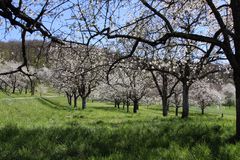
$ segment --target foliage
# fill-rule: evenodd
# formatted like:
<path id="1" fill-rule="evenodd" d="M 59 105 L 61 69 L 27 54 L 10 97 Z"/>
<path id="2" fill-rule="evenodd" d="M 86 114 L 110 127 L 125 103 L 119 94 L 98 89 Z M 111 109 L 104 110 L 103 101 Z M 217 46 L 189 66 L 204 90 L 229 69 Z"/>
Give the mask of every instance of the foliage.
<path id="1" fill-rule="evenodd" d="M 221 105 L 221 100 L 222 98 L 220 93 L 215 89 L 211 87 L 210 83 L 207 83 L 207 82 L 203 80 L 198 82 L 192 86 L 191 95 L 191 97 L 194 103 L 201 108 L 203 112 L 205 108 L 212 105 Z M 201 113 L 203 114 L 205 113 Z"/>
<path id="2" fill-rule="evenodd" d="M 224 85 L 223 84 L 222 93 L 224 100 L 224 105 L 229 106 L 233 106 L 235 103 L 235 99 L 234 101 L 235 95 L 235 88 L 233 84 L 229 83 L 228 83 Z"/>

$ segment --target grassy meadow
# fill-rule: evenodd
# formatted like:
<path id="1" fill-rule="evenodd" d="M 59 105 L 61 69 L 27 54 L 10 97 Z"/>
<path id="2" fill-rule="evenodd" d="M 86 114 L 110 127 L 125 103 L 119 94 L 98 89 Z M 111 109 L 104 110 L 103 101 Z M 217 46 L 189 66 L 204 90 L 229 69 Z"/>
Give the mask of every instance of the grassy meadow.
<path id="1" fill-rule="evenodd" d="M 219 159 L 226 160 L 236 160 L 240 159 L 240 143 L 235 143 L 231 140 L 235 130 L 234 107 L 211 107 L 206 110 L 206 114 L 203 116 L 198 108 L 190 108 L 190 119 L 182 119 L 179 117 L 175 117 L 174 108 L 171 109 L 170 114 L 167 118 L 162 117 L 160 106 L 141 106 L 138 114 L 126 113 L 126 110 L 114 108 L 112 103 L 94 102 L 88 101 L 86 110 L 72 110 L 67 104 L 65 97 L 29 97 L 21 98 L 17 96 L 10 97 L 0 93 L 0 160 L 58 160 L 62 159 L 67 160 L 130 160 L 132 159 L 141 160 L 215 160 Z M 224 116 L 221 117 L 222 112 Z"/>

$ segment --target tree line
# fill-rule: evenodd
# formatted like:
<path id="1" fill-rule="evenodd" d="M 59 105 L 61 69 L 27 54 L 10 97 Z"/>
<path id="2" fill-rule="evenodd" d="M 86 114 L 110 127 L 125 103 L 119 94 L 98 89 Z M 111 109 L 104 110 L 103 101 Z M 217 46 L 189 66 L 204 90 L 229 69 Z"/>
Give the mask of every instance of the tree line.
<path id="1" fill-rule="evenodd" d="M 25 74 L 29 74 L 22 69 L 29 65 L 26 54 L 26 37 L 32 35 L 37 35 L 62 45 L 69 42 L 87 46 L 95 44 L 103 45 L 103 48 L 108 48 L 110 44 L 116 54 L 118 49 L 125 51 L 122 57 L 112 63 L 107 73 L 109 75 L 110 70 L 123 60 L 134 56 L 138 51 L 141 58 L 145 56 L 146 61 L 153 63 L 145 67 L 154 72 L 161 70 L 162 73 L 170 73 L 182 83 L 183 95 L 183 117 L 188 117 L 189 109 L 189 104 L 188 100 L 189 94 L 189 89 L 196 79 L 201 79 L 207 75 L 217 72 L 221 68 L 216 68 L 211 65 L 211 71 L 205 73 L 204 69 L 208 68 L 207 63 L 222 59 L 226 59 L 229 63 L 232 69 L 236 100 L 236 137 L 240 139 L 240 51 L 240 0 L 220 1 L 205 0 L 191 1 L 184 0 L 176 1 L 163 1 L 145 0 L 133 1 L 125 0 L 109 1 L 97 0 L 89 1 L 49 0 L 42 2 L 26 0 L 19 0 L 18 3 L 10 0 L 0 0 L 0 13 L 2 26 L 5 30 L 5 35 L 15 28 L 19 30 L 22 43 L 22 63 L 15 70 L 7 71 L 0 74 L 3 75 L 19 72 Z M 169 62 L 174 64 L 181 73 L 181 77 L 172 70 L 168 71 L 168 67 L 163 67 L 157 68 L 154 64 L 148 51 L 152 48 L 164 48 L 168 52 L 163 52 L 166 57 L 162 62 L 169 61 L 169 53 L 179 52 L 185 56 L 179 56 L 178 59 L 185 57 L 184 63 L 179 63 L 177 59 Z M 193 77 L 193 73 L 191 63 L 200 63 L 194 70 L 201 76 Z M 199 57 L 199 61 L 190 62 L 189 57 Z M 194 56 L 195 52 L 200 52 L 201 56 Z M 117 45 L 121 45 L 120 49 Z"/>

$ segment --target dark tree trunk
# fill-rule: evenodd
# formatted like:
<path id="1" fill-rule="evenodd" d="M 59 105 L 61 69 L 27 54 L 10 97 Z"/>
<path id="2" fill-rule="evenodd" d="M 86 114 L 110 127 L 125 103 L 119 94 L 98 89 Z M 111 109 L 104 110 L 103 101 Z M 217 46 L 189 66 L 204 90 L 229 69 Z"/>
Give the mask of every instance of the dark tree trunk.
<path id="1" fill-rule="evenodd" d="M 235 72 L 234 75 L 234 80 L 236 91 L 235 90 L 236 94 L 236 138 L 239 139 L 240 139 L 240 75 Z"/>
<path id="2" fill-rule="evenodd" d="M 71 107 L 72 105 L 72 95 L 68 94 L 67 95 L 68 103 Z"/>
<path id="3" fill-rule="evenodd" d="M 117 105 L 118 109 L 120 109 L 120 102 L 118 100 Z"/>
<path id="4" fill-rule="evenodd" d="M 204 110 L 206 109 L 202 108 L 201 109 L 201 114 L 204 115 Z"/>
<path id="5" fill-rule="evenodd" d="M 182 92 L 183 100 L 183 106 L 182 104 L 183 107 L 182 118 L 187 118 L 189 114 L 189 85 L 188 87 L 187 83 L 183 82 L 183 94 Z"/>
<path id="6" fill-rule="evenodd" d="M 25 94 L 29 93 L 28 92 L 28 85 L 26 85 L 25 88 Z"/>
<path id="7" fill-rule="evenodd" d="M 179 106 L 177 105 L 176 104 L 175 115 L 176 116 L 178 116 L 178 110 Z"/>
<path id="8" fill-rule="evenodd" d="M 153 72 L 152 70 L 151 73 L 155 84 L 160 96 L 161 96 L 162 100 L 162 104 L 163 116 L 167 116 L 168 114 L 168 77 L 166 73 L 163 73 L 161 74 L 162 78 L 162 86 L 159 85 L 158 82 L 157 78 Z"/>
<path id="9" fill-rule="evenodd" d="M 16 90 L 16 87 L 14 83 L 12 90 L 12 94 L 14 94 Z"/>
<path id="10" fill-rule="evenodd" d="M 168 99 L 166 95 L 163 95 L 162 98 L 162 102 L 163 112 L 163 116 L 167 116 L 168 114 Z"/>
<path id="11" fill-rule="evenodd" d="M 133 109 L 133 113 L 137 113 L 139 107 L 138 100 L 134 100 L 133 102 L 134 104 Z"/>
<path id="12" fill-rule="evenodd" d="M 127 112 L 129 112 L 129 109 L 130 103 L 128 99 L 126 103 L 127 108 Z"/>
<path id="13" fill-rule="evenodd" d="M 163 112 L 163 116 L 167 116 L 168 114 L 168 96 L 167 98 L 168 90 L 168 79 L 166 74 L 164 73 L 162 73 L 162 86 L 163 84 L 162 89 L 162 102 Z"/>
<path id="14" fill-rule="evenodd" d="M 75 94 L 73 95 L 74 99 L 74 109 L 77 109 L 77 102 L 78 96 Z"/>
<path id="15" fill-rule="evenodd" d="M 127 102 L 123 101 L 123 107 L 122 105 L 124 111 L 125 108 L 125 103 Z"/>
<path id="16" fill-rule="evenodd" d="M 12 90 L 13 95 L 14 94 L 16 90 L 16 76 L 14 76 L 14 81 L 12 83 L 12 88 L 13 86 Z"/>
<path id="17" fill-rule="evenodd" d="M 86 97 L 82 97 L 82 109 L 86 109 Z"/>
<path id="18" fill-rule="evenodd" d="M 72 96 L 69 96 L 69 101 L 68 102 L 71 107 L 72 105 Z"/>
<path id="19" fill-rule="evenodd" d="M 34 96 L 35 94 L 35 82 L 33 81 L 31 81 L 31 96 Z"/>
<path id="20" fill-rule="evenodd" d="M 233 69 L 234 73 L 234 81 L 236 92 L 235 90 L 236 98 L 236 137 L 239 141 L 240 139 L 240 10 L 239 12 L 240 4 L 240 0 L 231 0 L 231 2 L 230 6 L 232 10 L 233 22 L 234 32 L 235 34 L 233 40 L 234 40 L 235 54 L 236 55 L 231 54 L 231 46 L 229 41 L 228 47 L 224 51 Z M 230 52 L 227 51 L 229 50 Z"/>

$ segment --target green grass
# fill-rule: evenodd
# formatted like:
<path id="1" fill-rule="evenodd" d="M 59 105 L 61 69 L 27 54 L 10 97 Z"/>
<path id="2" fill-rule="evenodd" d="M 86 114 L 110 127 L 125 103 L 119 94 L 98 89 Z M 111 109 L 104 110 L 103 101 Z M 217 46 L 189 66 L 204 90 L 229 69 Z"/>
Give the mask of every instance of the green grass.
<path id="1" fill-rule="evenodd" d="M 29 92 L 28 91 L 26 95 L 23 90 L 22 94 L 21 94 L 17 91 L 13 94 L 10 92 L 1 92 L 0 90 L 0 99 L 7 98 L 13 98 L 26 97 L 39 97 L 40 95 L 40 93 L 39 92 L 35 92 L 35 95 L 33 96 L 31 96 L 31 93 Z M 59 96 L 53 88 L 48 88 L 48 92 L 41 95 L 44 96 Z"/>
<path id="2" fill-rule="evenodd" d="M 208 108 L 204 116 L 200 115 L 200 109 L 191 107 L 189 119 L 183 119 L 174 116 L 173 107 L 168 118 L 163 118 L 159 105 L 147 107 L 141 106 L 138 114 L 128 113 L 122 109 L 114 108 L 111 103 L 88 102 L 88 108 L 85 110 L 73 110 L 67 105 L 65 97 L 40 98 L 38 97 L 24 99 L 4 98 L 0 99 L 0 159 L 9 160 L 21 159 L 19 160 L 36 159 L 42 160 L 46 159 L 53 160 L 63 159 L 69 160 L 90 159 L 127 160 L 131 159 L 142 160 L 148 159 L 165 160 L 211 160 L 220 159 L 225 160 L 229 159 L 234 160 L 240 159 L 240 143 L 233 144 L 231 139 L 235 131 L 234 108 L 227 108 L 219 110 L 215 107 Z M 223 111 L 224 117 L 220 118 Z"/>

